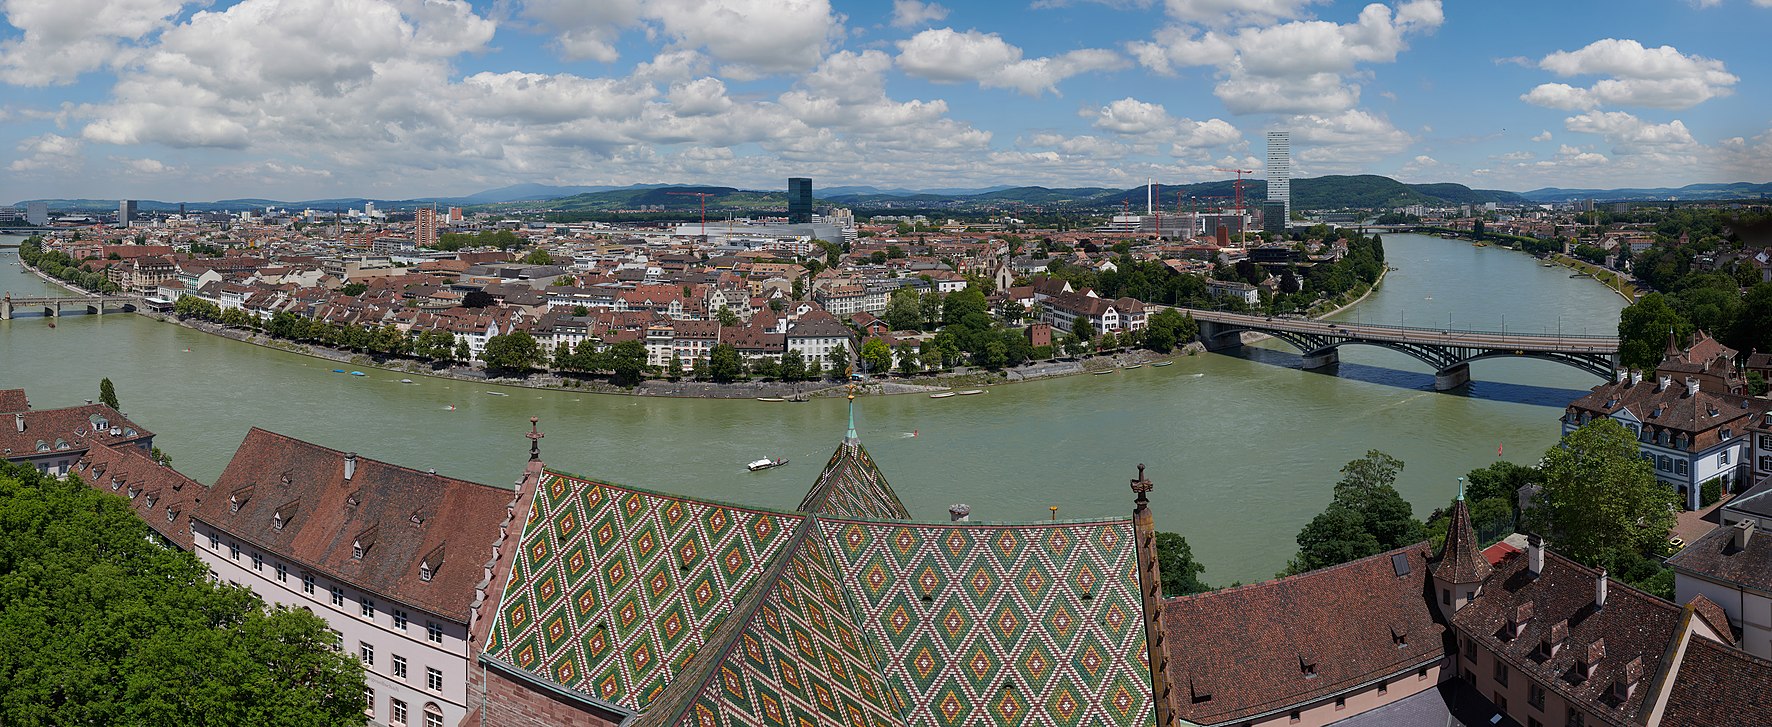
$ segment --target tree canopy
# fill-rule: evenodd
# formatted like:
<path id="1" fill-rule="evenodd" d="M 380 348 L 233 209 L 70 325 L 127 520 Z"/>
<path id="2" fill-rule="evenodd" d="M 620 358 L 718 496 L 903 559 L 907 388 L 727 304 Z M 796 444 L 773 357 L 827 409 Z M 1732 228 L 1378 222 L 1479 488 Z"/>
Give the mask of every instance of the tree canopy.
<path id="1" fill-rule="evenodd" d="M 1206 568 L 1194 559 L 1190 546 L 1183 535 L 1171 532 L 1157 532 L 1155 542 L 1163 595 L 1167 597 L 1182 596 L 1213 589 L 1198 577 Z"/>
<path id="2" fill-rule="evenodd" d="M 335 638 L 322 620 L 304 611 L 267 607 L 252 591 L 210 583 L 205 566 L 192 555 L 150 543 L 148 528 L 122 498 L 75 481 L 47 477 L 30 468 L 0 463 L 0 713 L 10 725 L 126 724 L 157 725 L 362 725 L 364 677 L 358 661 L 331 648 Z"/>
<path id="3" fill-rule="evenodd" d="M 101 379 L 100 388 L 99 401 L 110 408 L 119 410 L 121 409 L 114 385 L 110 379 L 108 377 Z"/>
<path id="4" fill-rule="evenodd" d="M 1332 503 L 1304 527 L 1297 536 L 1299 551 L 1281 575 L 1295 574 L 1373 555 L 1420 541 L 1426 536 L 1424 524 L 1413 516 L 1412 507 L 1393 486 L 1405 463 L 1380 451 L 1372 450 L 1363 457 L 1350 462 L 1341 469 L 1342 477 L 1335 485 Z"/>
<path id="5" fill-rule="evenodd" d="M 493 336 L 488 340 L 482 357 L 489 368 L 523 371 L 540 366 L 544 361 L 544 354 L 538 341 L 527 332 L 519 330 L 510 333 Z"/>
<path id="6" fill-rule="evenodd" d="M 1614 419 L 1597 419 L 1566 435 L 1560 445 L 1547 451 L 1541 470 L 1543 487 L 1525 518 L 1534 530 L 1550 537 L 1559 552 L 1583 564 L 1614 569 L 1661 549 L 1676 518 L 1677 494 L 1656 479 L 1651 465 L 1639 457 L 1635 437 Z"/>

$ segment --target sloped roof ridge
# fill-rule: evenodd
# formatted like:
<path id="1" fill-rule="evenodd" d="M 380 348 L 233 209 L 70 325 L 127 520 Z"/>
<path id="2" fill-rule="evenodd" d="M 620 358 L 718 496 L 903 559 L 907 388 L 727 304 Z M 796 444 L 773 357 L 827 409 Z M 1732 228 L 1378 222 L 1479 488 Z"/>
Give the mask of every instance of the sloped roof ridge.
<path id="1" fill-rule="evenodd" d="M 780 584 L 790 562 L 816 526 L 810 516 L 797 525 L 794 533 L 774 561 L 734 605 L 720 624 L 691 659 L 646 711 L 627 727 L 661 727 L 686 723 L 689 709 L 696 699 L 716 678 L 718 665 L 727 659 L 770 592 Z"/>
<path id="2" fill-rule="evenodd" d="M 1183 602 L 1217 594 L 1223 594 L 1256 589 L 1276 583 L 1290 581 L 1294 582 L 1358 567 L 1366 563 L 1418 548 L 1427 548 L 1431 552 L 1431 541 L 1424 540 L 1415 543 L 1354 560 L 1297 574 L 1192 594 L 1161 599 L 1164 603 Z"/>
<path id="3" fill-rule="evenodd" d="M 909 520 L 909 512 L 857 437 L 846 436 L 799 505 L 799 511 L 816 514 L 848 515 L 852 513 L 834 511 L 832 498 L 841 488 L 860 499 L 865 498 L 884 512 L 895 513 L 896 518 Z M 851 422 L 850 436 L 855 433 Z"/>
<path id="4" fill-rule="evenodd" d="M 734 503 L 730 501 L 673 493 L 651 488 L 630 485 L 597 478 L 586 477 L 549 466 L 544 469 L 544 473 L 577 480 L 590 484 L 614 488 L 670 500 L 694 503 L 749 512 L 781 516 L 797 520 L 807 518 L 806 513 L 788 509 Z"/>
<path id="5" fill-rule="evenodd" d="M 510 488 L 496 486 L 439 473 L 416 469 L 361 455 L 354 452 L 343 451 L 276 432 L 254 425 L 249 430 L 246 440 L 250 441 L 253 433 L 259 433 L 305 447 L 343 456 L 348 455 L 355 455 L 360 462 L 365 461 L 372 462 L 381 467 L 422 476 L 437 477 L 495 490 L 510 491 Z"/>

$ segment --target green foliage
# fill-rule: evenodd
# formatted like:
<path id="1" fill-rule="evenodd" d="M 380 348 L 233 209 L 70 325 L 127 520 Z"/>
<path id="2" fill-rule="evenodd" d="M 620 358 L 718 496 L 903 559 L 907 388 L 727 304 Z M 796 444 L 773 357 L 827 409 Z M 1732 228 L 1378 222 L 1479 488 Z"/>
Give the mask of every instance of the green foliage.
<path id="1" fill-rule="evenodd" d="M 87 269 L 81 264 L 77 264 L 66 253 L 59 251 L 45 251 L 42 247 L 42 237 L 34 236 L 21 243 L 18 255 L 24 263 L 35 268 L 48 275 L 86 290 L 104 293 L 122 293 L 122 288 L 109 280 L 104 273 Z"/>
<path id="2" fill-rule="evenodd" d="M 550 265 L 554 262 L 550 253 L 546 250 L 538 246 L 527 253 L 519 262 L 535 265 Z"/>
<path id="3" fill-rule="evenodd" d="M 907 342 L 900 344 L 897 350 L 898 367 L 901 373 L 908 376 L 918 373 L 921 369 L 920 357 L 916 346 Z"/>
<path id="4" fill-rule="evenodd" d="M 798 381 L 807 378 L 807 368 L 805 360 L 798 351 L 788 350 L 782 356 L 777 371 L 778 377 L 785 381 Z"/>
<path id="5" fill-rule="evenodd" d="M 538 341 L 526 331 L 520 331 L 494 336 L 488 340 L 482 356 L 488 368 L 522 372 L 539 366 L 545 361 L 544 354 Z"/>
<path id="6" fill-rule="evenodd" d="M 0 463 L 0 712 L 9 725 L 133 724 L 138 725 L 362 725 L 364 675 L 356 660 L 329 648 L 335 639 L 322 620 L 305 611 L 269 608 L 250 591 L 210 583 L 205 566 L 192 555 L 150 543 L 150 531 L 122 498 L 75 481 L 49 478 L 25 467 Z"/>
<path id="7" fill-rule="evenodd" d="M 913 288 L 905 287 L 894 291 L 890 297 L 885 311 L 884 319 L 891 330 L 920 330 L 925 323 L 919 294 Z"/>
<path id="8" fill-rule="evenodd" d="M 1624 367 L 1652 370 L 1660 363 L 1670 333 L 1682 340 L 1693 331 L 1693 326 L 1669 305 L 1666 297 L 1659 293 L 1649 293 L 1622 311 L 1618 329 L 1620 341 L 1620 360 Z"/>
<path id="9" fill-rule="evenodd" d="M 120 410 L 120 405 L 116 393 L 114 385 L 110 379 L 107 377 L 101 380 L 100 386 L 99 401 L 110 408 Z"/>
<path id="10" fill-rule="evenodd" d="M 618 342 L 610 347 L 608 353 L 608 365 L 612 373 L 612 381 L 618 385 L 625 386 L 636 386 L 643 377 L 647 365 L 648 355 L 644 344 L 636 340 Z"/>
<path id="11" fill-rule="evenodd" d="M 860 353 L 860 357 L 868 372 L 877 374 L 890 372 L 893 364 L 893 352 L 883 339 L 871 338 L 863 345 Z"/>
<path id="12" fill-rule="evenodd" d="M 363 295 L 367 290 L 367 284 L 360 282 L 355 282 L 344 285 L 340 290 L 340 293 L 346 296 L 354 297 Z"/>
<path id="13" fill-rule="evenodd" d="M 1190 546 L 1183 535 L 1171 532 L 1156 532 L 1155 545 L 1163 595 L 1167 597 L 1176 597 L 1211 590 L 1198 576 L 1206 569 L 1194 559 Z"/>
<path id="14" fill-rule="evenodd" d="M 1300 573 L 1372 555 L 1418 542 L 1426 536 L 1424 525 L 1413 516 L 1412 507 L 1395 489 L 1394 483 L 1404 463 L 1384 453 L 1374 450 L 1342 467 L 1342 479 L 1335 484 L 1332 503 L 1302 529 L 1297 538 L 1299 550 L 1284 574 Z"/>
<path id="15" fill-rule="evenodd" d="M 1700 495 L 1700 503 L 1701 507 L 1707 507 L 1714 504 L 1721 498 L 1722 490 L 1721 481 L 1715 477 L 1701 484 Z"/>
<path id="16" fill-rule="evenodd" d="M 717 382 L 726 383 L 734 381 L 743 375 L 742 361 L 736 347 L 731 344 L 722 343 L 717 345 L 711 350 L 709 360 L 709 375 Z"/>
<path id="17" fill-rule="evenodd" d="M 1612 418 L 1597 419 L 1566 435 L 1559 445 L 1548 450 L 1542 464 L 1543 488 L 1526 517 L 1530 529 L 1549 536 L 1561 553 L 1586 565 L 1612 569 L 1632 557 L 1658 551 L 1675 521 L 1676 492 L 1657 481 L 1650 464 L 1640 458 L 1635 437 Z"/>
<path id="18" fill-rule="evenodd" d="M 731 311 L 729 307 L 722 305 L 717 312 L 717 320 L 722 327 L 734 327 L 739 326 L 742 322 L 737 314 Z"/>
<path id="19" fill-rule="evenodd" d="M 1149 317 L 1143 343 L 1146 348 L 1161 353 L 1168 353 L 1178 345 L 1183 345 L 1198 336 L 1198 324 L 1192 317 L 1171 309 L 1165 309 Z"/>
<path id="20" fill-rule="evenodd" d="M 445 233 L 441 235 L 439 241 L 432 249 L 447 251 L 456 251 L 471 247 L 493 247 L 508 250 L 516 249 L 523 245 L 523 240 L 509 229 L 483 231 L 476 233 Z"/>

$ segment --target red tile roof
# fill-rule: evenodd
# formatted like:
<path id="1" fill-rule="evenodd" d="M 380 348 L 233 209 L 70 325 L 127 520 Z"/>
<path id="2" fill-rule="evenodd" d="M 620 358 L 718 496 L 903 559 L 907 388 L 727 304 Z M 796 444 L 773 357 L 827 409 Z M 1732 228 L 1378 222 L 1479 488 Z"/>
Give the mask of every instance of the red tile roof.
<path id="1" fill-rule="evenodd" d="M 193 542 L 189 518 L 208 491 L 207 487 L 154 460 L 138 446 L 126 445 L 113 447 L 102 443 L 94 443 L 74 466 L 73 474 L 96 489 L 108 491 L 129 498 L 131 506 L 150 528 L 186 551 L 192 550 Z"/>
<path id="2" fill-rule="evenodd" d="M 194 518 L 353 586 L 466 623 L 476 591 L 515 492 L 357 457 L 352 479 L 345 480 L 346 453 L 255 428 L 250 431 Z M 430 562 L 434 576 L 427 582 L 421 576 L 421 564 Z M 366 548 L 361 559 L 354 557 L 355 544 Z M 281 529 L 274 523 L 279 514 L 284 519 Z"/>
<path id="3" fill-rule="evenodd" d="M 1324 697 L 1370 681 L 1439 660 L 1444 655 L 1443 626 L 1436 623 L 1425 587 L 1431 548 L 1421 543 L 1389 552 L 1287 578 L 1167 600 L 1162 604 L 1160 619 L 1168 650 L 1168 673 L 1176 716 L 1199 724 L 1217 724 L 1250 718 Z"/>
<path id="4" fill-rule="evenodd" d="M 0 420 L 0 459 L 14 459 L 61 451 L 76 452 L 86 449 L 92 441 L 115 445 L 151 439 L 152 433 L 130 421 L 117 411 L 102 404 L 87 404 L 68 408 L 7 412 L 8 416 Z"/>
<path id="5" fill-rule="evenodd" d="M 1671 689 L 1661 723 L 1662 727 L 1710 727 L 1722 725 L 1772 725 L 1772 700 L 1766 696 L 1772 693 L 1772 662 L 1695 635 L 1690 641 Z"/>
<path id="6" fill-rule="evenodd" d="M 10 413 L 29 410 L 29 403 L 24 389 L 2 389 L 0 393 L 0 413 Z"/>
<path id="7" fill-rule="evenodd" d="M 1435 577 L 1454 584 L 1466 584 L 1479 582 L 1491 574 L 1493 566 L 1479 553 L 1479 544 L 1471 524 L 1469 512 L 1461 490 L 1459 498 L 1455 503 L 1450 516 L 1446 538 L 1440 562 L 1434 568 Z"/>

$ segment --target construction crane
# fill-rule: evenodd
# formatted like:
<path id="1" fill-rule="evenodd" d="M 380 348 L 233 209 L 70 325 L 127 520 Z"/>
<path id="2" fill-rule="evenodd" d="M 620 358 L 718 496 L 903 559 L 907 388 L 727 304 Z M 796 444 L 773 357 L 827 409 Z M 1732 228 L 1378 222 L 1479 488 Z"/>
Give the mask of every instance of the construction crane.
<path id="1" fill-rule="evenodd" d="M 701 235 L 705 240 L 706 234 L 705 200 L 709 197 L 718 196 L 713 193 L 670 191 L 667 195 L 688 196 L 695 196 L 699 198 L 700 206 L 700 227 Z"/>
<path id="2" fill-rule="evenodd" d="M 1247 214 L 1243 204 L 1243 174 L 1253 174 L 1254 170 L 1215 168 L 1214 171 L 1225 172 L 1235 172 L 1238 176 L 1234 183 L 1235 209 L 1238 216 L 1238 225 L 1240 232 L 1240 246 L 1246 248 Z"/>

